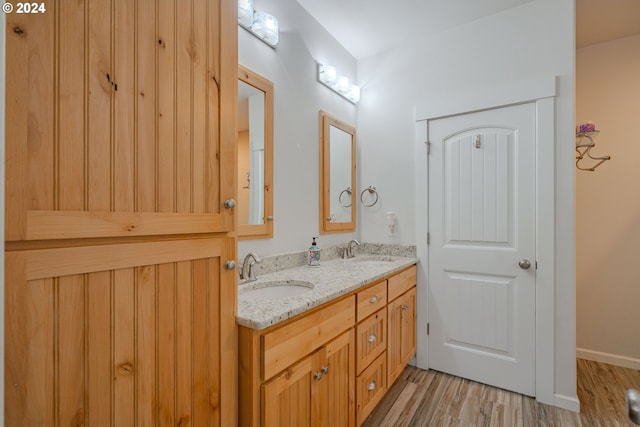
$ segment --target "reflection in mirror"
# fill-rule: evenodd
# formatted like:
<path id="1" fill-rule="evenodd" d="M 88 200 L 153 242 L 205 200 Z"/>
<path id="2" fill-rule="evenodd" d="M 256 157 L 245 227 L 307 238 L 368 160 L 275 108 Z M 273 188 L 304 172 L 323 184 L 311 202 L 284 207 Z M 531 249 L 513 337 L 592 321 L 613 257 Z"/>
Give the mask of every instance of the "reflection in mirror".
<path id="1" fill-rule="evenodd" d="M 321 148 L 320 163 L 320 229 L 321 233 L 355 231 L 355 131 L 353 127 L 320 110 L 320 144 Z"/>
<path id="2" fill-rule="evenodd" d="M 238 235 L 241 239 L 264 238 L 273 237 L 273 206 L 272 189 L 273 167 L 273 86 L 271 82 L 245 67 L 238 65 L 238 131 L 237 135 L 238 161 L 238 202 L 237 206 L 238 224 Z"/>

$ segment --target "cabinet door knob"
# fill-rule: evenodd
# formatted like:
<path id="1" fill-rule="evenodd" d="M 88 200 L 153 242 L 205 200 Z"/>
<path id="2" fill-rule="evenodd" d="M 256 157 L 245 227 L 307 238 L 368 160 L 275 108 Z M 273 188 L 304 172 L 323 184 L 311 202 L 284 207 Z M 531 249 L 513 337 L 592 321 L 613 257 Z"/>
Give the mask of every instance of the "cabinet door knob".
<path id="1" fill-rule="evenodd" d="M 228 260 L 230 261 L 225 262 L 225 268 L 228 270 L 234 270 L 236 267 L 236 262 L 232 260 Z"/>
<path id="2" fill-rule="evenodd" d="M 376 381 L 372 381 L 368 386 L 368 388 L 367 386 L 368 391 L 374 391 L 377 386 Z"/>
<path id="3" fill-rule="evenodd" d="M 377 295 L 374 295 L 374 296 L 370 298 L 370 303 L 373 304 L 377 302 L 378 300 L 378 299 Z"/>
<path id="4" fill-rule="evenodd" d="M 372 333 L 368 339 L 368 342 L 371 343 L 375 342 L 377 339 L 377 335 L 374 333 L 373 335 Z"/>
<path id="5" fill-rule="evenodd" d="M 405 311 L 409 309 L 409 305 L 408 304 L 404 304 L 403 306 L 402 304 L 402 311 Z"/>
<path id="6" fill-rule="evenodd" d="M 316 372 L 313 374 L 313 378 L 318 381 L 322 379 L 323 375 L 321 372 Z"/>
<path id="7" fill-rule="evenodd" d="M 322 373 L 325 374 L 325 375 L 329 373 L 329 367 L 327 366 L 322 366 L 321 369 Z"/>
<path id="8" fill-rule="evenodd" d="M 233 199 L 228 199 L 224 201 L 224 207 L 230 209 L 230 208 L 234 208 L 236 205 L 236 201 Z"/>

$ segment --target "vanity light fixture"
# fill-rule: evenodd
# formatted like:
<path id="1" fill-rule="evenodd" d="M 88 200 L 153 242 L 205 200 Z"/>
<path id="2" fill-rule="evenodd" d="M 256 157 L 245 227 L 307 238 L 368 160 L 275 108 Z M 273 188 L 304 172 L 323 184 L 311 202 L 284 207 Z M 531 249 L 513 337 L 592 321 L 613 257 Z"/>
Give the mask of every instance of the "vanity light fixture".
<path id="1" fill-rule="evenodd" d="M 260 11 L 253 10 L 253 0 L 238 0 L 238 24 L 255 36 L 273 48 L 279 43 L 279 24 L 276 17 L 268 13 Z"/>
<path id="2" fill-rule="evenodd" d="M 333 66 L 321 64 L 318 64 L 318 81 L 323 84 L 354 104 L 360 101 L 360 87 L 354 84 L 350 84 L 347 77 L 338 75 L 336 70 Z"/>

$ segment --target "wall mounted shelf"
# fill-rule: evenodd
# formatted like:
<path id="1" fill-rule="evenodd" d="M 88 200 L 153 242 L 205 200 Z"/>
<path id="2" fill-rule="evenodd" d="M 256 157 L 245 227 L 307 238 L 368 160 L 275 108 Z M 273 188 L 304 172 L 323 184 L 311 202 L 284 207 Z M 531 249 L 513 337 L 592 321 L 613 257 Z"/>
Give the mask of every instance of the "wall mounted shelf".
<path id="1" fill-rule="evenodd" d="M 599 131 L 594 131 L 590 132 L 576 133 L 576 151 L 578 154 L 576 157 L 576 167 L 580 170 L 591 171 L 595 171 L 596 168 L 606 161 L 612 158 L 609 156 L 596 156 L 592 155 L 591 151 L 595 146 L 594 138 L 599 134 Z M 584 162 L 581 166 L 581 162 L 587 158 L 596 162 L 596 163 L 589 167 L 585 167 Z"/>

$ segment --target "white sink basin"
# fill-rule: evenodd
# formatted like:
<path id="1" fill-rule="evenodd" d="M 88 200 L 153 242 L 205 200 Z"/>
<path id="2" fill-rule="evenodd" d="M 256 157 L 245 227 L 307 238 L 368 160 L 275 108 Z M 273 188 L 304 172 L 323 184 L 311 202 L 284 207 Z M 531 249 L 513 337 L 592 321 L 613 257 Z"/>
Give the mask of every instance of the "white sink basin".
<path id="1" fill-rule="evenodd" d="M 294 280 L 282 280 L 280 281 L 276 281 L 260 283 L 256 284 L 251 287 L 240 290 L 238 297 L 240 301 L 252 301 L 276 299 L 304 295 L 312 292 L 314 285 L 310 282 Z"/>

